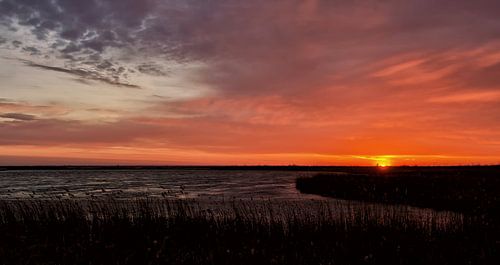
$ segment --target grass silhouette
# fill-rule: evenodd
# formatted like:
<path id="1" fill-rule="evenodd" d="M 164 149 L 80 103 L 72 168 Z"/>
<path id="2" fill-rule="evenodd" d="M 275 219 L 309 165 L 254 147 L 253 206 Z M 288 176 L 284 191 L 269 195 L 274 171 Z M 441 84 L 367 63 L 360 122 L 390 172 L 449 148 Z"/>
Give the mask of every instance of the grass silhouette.
<path id="1" fill-rule="evenodd" d="M 355 207 L 349 203 L 313 201 L 296 202 L 262 201 L 222 201 L 214 202 L 158 199 L 112 200 L 10 200 L 0 201 L 0 264 L 232 264 L 454 264 L 498 264 L 499 236 L 496 227 L 480 218 L 452 213 L 431 212 L 419 219 L 412 217 L 413 210 L 405 206 L 389 207 L 368 204 Z"/>

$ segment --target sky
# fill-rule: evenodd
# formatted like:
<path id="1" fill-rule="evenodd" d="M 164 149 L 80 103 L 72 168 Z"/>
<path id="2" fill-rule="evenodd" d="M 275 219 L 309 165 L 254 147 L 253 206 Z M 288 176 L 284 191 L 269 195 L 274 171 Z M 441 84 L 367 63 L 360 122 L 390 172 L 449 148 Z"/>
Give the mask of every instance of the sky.
<path id="1" fill-rule="evenodd" d="M 253 0 L 0 0 L 0 165 L 78 164 L 227 165 L 445 165 L 500 164 L 500 2 L 481 0 L 338 1 L 334 0 L 281 1 Z"/>

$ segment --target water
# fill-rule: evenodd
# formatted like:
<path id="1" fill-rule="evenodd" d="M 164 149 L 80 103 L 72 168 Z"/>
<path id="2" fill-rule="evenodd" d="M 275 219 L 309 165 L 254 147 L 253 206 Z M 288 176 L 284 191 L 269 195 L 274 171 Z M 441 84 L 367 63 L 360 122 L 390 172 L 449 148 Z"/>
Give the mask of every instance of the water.
<path id="1" fill-rule="evenodd" d="M 206 207 L 222 209 L 227 206 L 224 201 L 246 200 L 265 201 L 279 208 L 283 207 L 283 202 L 292 203 L 291 208 L 295 207 L 293 203 L 300 203 L 306 205 L 315 201 L 322 201 L 328 205 L 340 216 L 350 216 L 355 219 L 359 214 L 369 216 L 380 221 L 397 216 L 415 221 L 425 226 L 436 222 L 444 226 L 456 225 L 456 220 L 460 218 L 461 214 L 449 212 L 438 212 L 433 210 L 399 205 L 389 205 L 342 200 L 301 193 L 295 188 L 295 178 L 311 176 L 318 172 L 294 171 L 217 170 L 184 169 L 180 170 L 169 169 L 167 170 L 40 170 L 0 171 L 0 199 L 101 199 L 110 198 L 119 199 L 156 198 L 179 199 L 195 199 L 200 202 L 207 203 Z M 310 207 L 310 211 L 315 211 L 315 207 Z M 271 203 L 277 200 L 281 203 Z"/>
<path id="2" fill-rule="evenodd" d="M 311 176 L 313 172 L 277 171 L 198 170 L 72 170 L 0 171 L 0 199 L 11 198 L 91 198 L 111 196 L 115 198 L 133 198 L 156 197 L 206 199 L 266 199 L 293 200 L 326 199 L 319 196 L 302 194 L 295 189 L 295 181 L 296 177 Z"/>

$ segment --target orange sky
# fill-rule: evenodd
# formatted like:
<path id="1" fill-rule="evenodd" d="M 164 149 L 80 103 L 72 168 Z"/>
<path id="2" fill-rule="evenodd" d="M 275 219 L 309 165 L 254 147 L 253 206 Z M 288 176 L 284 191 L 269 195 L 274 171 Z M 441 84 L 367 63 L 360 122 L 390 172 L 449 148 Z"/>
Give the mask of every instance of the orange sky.
<path id="1" fill-rule="evenodd" d="M 431 165 L 500 164 L 500 99 L 500 5 L 498 1 L 430 0 L 395 1 L 172 1 L 168 0 L 46 1 L 22 1 L 6 0 L 0 3 L 0 165 L 63 164 L 198 164 L 248 165 L 252 164 L 357 165 Z"/>

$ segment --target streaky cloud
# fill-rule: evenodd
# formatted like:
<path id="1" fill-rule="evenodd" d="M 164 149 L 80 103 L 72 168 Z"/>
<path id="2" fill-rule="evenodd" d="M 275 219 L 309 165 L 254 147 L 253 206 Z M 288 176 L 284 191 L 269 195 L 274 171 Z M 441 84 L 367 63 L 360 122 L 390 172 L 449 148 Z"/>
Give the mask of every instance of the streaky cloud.
<path id="1" fill-rule="evenodd" d="M 105 83 L 111 85 L 115 86 L 131 88 L 140 89 L 141 87 L 137 85 L 119 82 L 118 80 L 113 80 L 105 76 L 100 75 L 97 71 L 91 71 L 83 69 L 75 69 L 51 66 L 39 64 L 29 61 L 23 60 L 24 64 L 28 66 L 45 70 L 60 72 L 76 76 L 80 78 L 93 80 Z"/>
<path id="2" fill-rule="evenodd" d="M 16 120 L 23 121 L 32 121 L 36 119 L 36 117 L 35 115 L 20 113 L 3 113 L 5 114 L 0 114 L 0 118 L 4 118 Z"/>

